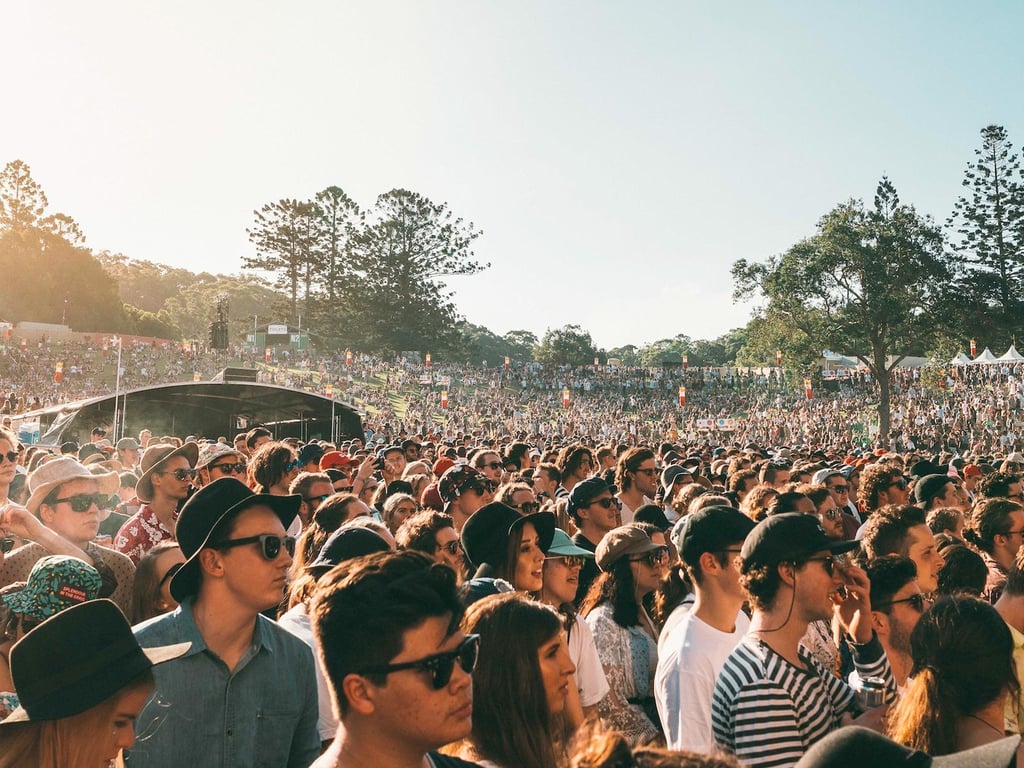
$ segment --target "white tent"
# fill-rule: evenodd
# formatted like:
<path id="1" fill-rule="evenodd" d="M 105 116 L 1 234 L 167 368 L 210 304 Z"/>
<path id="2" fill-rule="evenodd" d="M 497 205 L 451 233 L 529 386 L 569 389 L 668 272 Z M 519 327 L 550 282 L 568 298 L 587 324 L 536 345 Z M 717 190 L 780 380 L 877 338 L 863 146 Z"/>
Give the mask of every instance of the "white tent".
<path id="1" fill-rule="evenodd" d="M 1004 362 L 1017 362 L 1024 361 L 1024 355 L 1022 355 L 1016 350 L 1015 345 L 1011 345 L 1007 352 L 998 358 L 999 361 Z"/>
<path id="2" fill-rule="evenodd" d="M 951 365 L 965 365 L 971 362 L 970 358 L 961 350 L 950 362 Z"/>
<path id="3" fill-rule="evenodd" d="M 981 354 L 976 357 L 971 363 L 976 365 L 985 364 L 989 364 L 997 362 L 997 359 L 988 347 L 986 347 Z"/>

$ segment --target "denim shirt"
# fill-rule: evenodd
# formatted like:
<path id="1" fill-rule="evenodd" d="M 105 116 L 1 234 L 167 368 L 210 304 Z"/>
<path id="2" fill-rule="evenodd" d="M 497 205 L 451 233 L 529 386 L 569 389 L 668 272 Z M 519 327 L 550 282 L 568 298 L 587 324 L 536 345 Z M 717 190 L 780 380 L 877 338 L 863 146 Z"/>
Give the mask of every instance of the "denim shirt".
<path id="1" fill-rule="evenodd" d="M 187 600 L 175 611 L 135 626 L 134 635 L 143 648 L 191 641 L 191 649 L 182 657 L 153 667 L 157 690 L 136 722 L 137 744 L 125 754 L 127 766 L 139 768 L 308 768 L 319 754 L 317 695 L 314 661 L 308 646 L 264 617 L 258 616 L 252 645 L 232 672 L 206 645 L 194 622 L 191 600 Z"/>

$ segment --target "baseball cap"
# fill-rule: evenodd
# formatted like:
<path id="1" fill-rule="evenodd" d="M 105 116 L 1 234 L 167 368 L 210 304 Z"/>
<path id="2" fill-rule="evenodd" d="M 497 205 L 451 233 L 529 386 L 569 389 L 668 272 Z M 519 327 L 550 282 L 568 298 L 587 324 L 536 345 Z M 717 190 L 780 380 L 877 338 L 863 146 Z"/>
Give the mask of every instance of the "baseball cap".
<path id="1" fill-rule="evenodd" d="M 561 529 L 555 528 L 552 541 L 546 553 L 548 557 L 564 557 L 579 556 L 589 558 L 594 558 L 595 553 L 582 548 L 576 545 L 568 534 Z"/>
<path id="2" fill-rule="evenodd" d="M 801 560 L 824 549 L 836 555 L 858 549 L 859 541 L 834 541 L 828 538 L 818 518 L 814 516 L 791 512 L 772 516 L 758 523 L 748 535 L 742 547 L 741 556 L 743 563 L 742 569 L 744 573 L 756 568 L 767 566 L 772 567 L 784 562 Z"/>
<path id="3" fill-rule="evenodd" d="M 616 489 L 614 485 L 609 485 L 600 475 L 580 481 L 571 491 L 568 498 L 568 513 L 573 514 L 578 510 L 589 505 L 596 498 L 607 491 L 614 495 Z"/>
<path id="4" fill-rule="evenodd" d="M 796 764 L 795 768 L 859 768 L 864 765 L 901 766 L 908 768 L 1004 768 L 1015 763 L 1014 759 L 1021 741 L 1020 735 L 1004 738 L 981 746 L 947 755 L 933 757 L 899 744 L 872 730 L 857 726 L 849 726 L 834 731 L 811 747 Z"/>
<path id="5" fill-rule="evenodd" d="M 11 611 L 42 621 L 73 605 L 96 599 L 102 586 L 102 580 L 97 570 L 85 562 L 71 556 L 54 555 L 41 558 L 34 564 L 23 589 L 2 595 L 2 599 Z"/>
<path id="6" fill-rule="evenodd" d="M 677 523 L 672 532 L 672 539 L 684 563 L 691 567 L 695 566 L 701 555 L 707 552 L 718 552 L 745 541 L 755 527 L 755 523 L 748 517 L 734 508 L 725 506 L 713 506 L 704 508 L 683 518 Z"/>

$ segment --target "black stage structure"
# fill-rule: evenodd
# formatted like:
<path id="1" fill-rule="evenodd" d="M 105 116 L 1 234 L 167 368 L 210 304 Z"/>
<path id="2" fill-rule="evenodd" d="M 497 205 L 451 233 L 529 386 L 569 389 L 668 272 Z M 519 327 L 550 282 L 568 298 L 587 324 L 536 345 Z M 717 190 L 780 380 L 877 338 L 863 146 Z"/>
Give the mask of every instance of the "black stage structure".
<path id="1" fill-rule="evenodd" d="M 54 446 L 67 441 L 88 442 L 93 427 L 105 428 L 113 442 L 124 436 L 137 436 L 142 429 L 150 429 L 155 438 L 164 435 L 214 438 L 224 435 L 230 441 L 234 435 L 257 426 L 267 426 L 276 438 L 295 437 L 306 441 L 317 438 L 334 442 L 364 436 L 360 414 L 354 407 L 314 393 L 274 385 L 229 380 L 152 386 L 50 407 L 21 415 L 21 421 L 39 418 L 39 443 Z"/>

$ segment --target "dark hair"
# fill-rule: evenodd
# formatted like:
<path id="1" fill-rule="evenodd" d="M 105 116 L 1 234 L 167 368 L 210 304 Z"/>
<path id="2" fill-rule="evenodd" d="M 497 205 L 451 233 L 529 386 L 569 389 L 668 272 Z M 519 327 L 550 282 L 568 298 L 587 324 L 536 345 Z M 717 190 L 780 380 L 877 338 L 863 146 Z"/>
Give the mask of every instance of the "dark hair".
<path id="1" fill-rule="evenodd" d="M 246 446 L 251 450 L 254 450 L 256 441 L 263 437 L 273 437 L 272 433 L 267 429 L 263 427 L 256 427 L 245 433 Z"/>
<path id="2" fill-rule="evenodd" d="M 778 565 L 768 565 L 742 571 L 740 578 L 740 583 L 749 596 L 752 607 L 763 610 L 770 608 L 775 599 L 782 582 Z"/>
<path id="3" fill-rule="evenodd" d="M 136 624 L 163 613 L 158 607 L 160 596 L 160 575 L 156 570 L 157 561 L 160 555 L 169 550 L 181 548 L 176 540 L 165 540 L 158 543 L 141 556 L 137 564 L 134 575 L 130 616 L 131 623 Z"/>
<path id="4" fill-rule="evenodd" d="M 888 614 L 892 606 L 881 608 L 877 607 L 889 603 L 896 593 L 907 584 L 917 579 L 917 568 L 915 563 L 907 557 L 896 554 L 892 554 L 874 558 L 868 562 L 865 569 L 870 581 L 870 600 L 872 608 Z"/>
<path id="5" fill-rule="evenodd" d="M 985 475 L 979 480 L 974 489 L 976 496 L 987 498 L 994 498 L 998 497 L 1007 498 L 1009 491 L 1009 486 L 1014 483 L 1020 482 L 1020 476 L 1000 471 Z"/>
<path id="6" fill-rule="evenodd" d="M 951 533 L 956 531 L 958 524 L 964 521 L 963 513 L 959 509 L 951 507 L 944 507 L 931 510 L 927 513 L 926 521 L 929 528 L 933 534 L 937 534 L 947 532 Z"/>
<path id="7" fill-rule="evenodd" d="M 289 445 L 279 442 L 270 442 L 264 444 L 251 455 L 248 462 L 248 473 L 256 485 L 253 489 L 258 493 L 265 493 L 285 476 L 287 465 L 296 459 L 296 453 Z"/>
<path id="8" fill-rule="evenodd" d="M 964 531 L 964 539 L 989 554 L 993 553 L 995 535 L 1006 533 L 1008 529 L 1011 513 L 1024 509 L 1020 503 L 1003 497 L 982 498 L 974 505 L 968 527 Z"/>
<path id="9" fill-rule="evenodd" d="M 867 557 L 871 559 L 890 554 L 897 554 L 907 557 L 909 548 L 909 532 L 912 527 L 926 525 L 924 509 L 911 505 L 886 505 L 872 513 L 865 524 L 861 545 Z"/>
<path id="10" fill-rule="evenodd" d="M 1009 690 L 1016 698 L 1018 687 L 1013 662 L 1013 640 L 1006 624 L 990 603 L 971 597 L 944 597 L 922 615 L 911 634 L 910 645 L 913 664 L 906 692 L 890 710 L 888 730 L 891 739 L 936 757 L 956 752 L 957 721 L 974 714 Z"/>
<path id="11" fill-rule="evenodd" d="M 455 526 L 453 519 L 450 515 L 427 509 L 410 515 L 399 527 L 395 534 L 396 543 L 399 549 L 419 551 L 432 556 L 437 549 L 436 534 L 442 529 Z"/>
<path id="12" fill-rule="evenodd" d="M 739 768 L 740 764 L 733 756 L 723 753 L 711 755 L 646 746 L 632 748 L 624 735 L 617 731 L 603 731 L 600 725 L 583 725 L 574 742 L 573 754 L 568 764 L 570 768 Z"/>
<path id="13" fill-rule="evenodd" d="M 663 627 L 673 610 L 681 604 L 688 595 L 695 590 L 686 567 L 681 561 L 676 561 L 667 571 L 654 595 L 652 617 L 659 628 Z"/>
<path id="14" fill-rule="evenodd" d="M 615 472 L 615 483 L 621 490 L 625 491 L 632 487 L 633 481 L 631 475 L 635 474 L 642 463 L 646 461 L 655 459 L 655 452 L 647 447 L 639 446 L 631 448 L 619 457 Z"/>
<path id="15" fill-rule="evenodd" d="M 967 594 L 979 598 L 985 588 L 988 577 L 988 569 L 983 558 L 974 550 L 962 544 L 956 544 L 940 549 L 945 563 L 938 573 L 936 593 L 948 595 Z"/>
<path id="16" fill-rule="evenodd" d="M 506 465 L 513 463 L 517 465 L 520 470 L 525 469 L 529 464 L 529 457 L 530 447 L 527 443 L 515 442 L 506 447 L 504 458 Z"/>
<path id="17" fill-rule="evenodd" d="M 807 497 L 804 493 L 793 491 L 787 491 L 778 494 L 771 502 L 767 509 L 767 515 L 772 516 L 786 513 L 799 512 L 798 504 L 800 500 Z"/>
<path id="18" fill-rule="evenodd" d="M 448 617 L 448 634 L 454 632 L 462 617 L 463 609 L 456 592 L 456 576 L 450 568 L 437 564 L 423 553 L 406 551 L 376 553 L 339 564 L 325 575 L 314 590 L 310 614 L 324 670 L 331 683 L 342 718 L 348 711 L 348 701 L 343 691 L 342 682 L 346 676 L 368 668 L 387 665 L 403 648 L 404 634 L 431 617 Z M 374 684 L 383 685 L 383 680 L 379 679 Z"/>
<path id="19" fill-rule="evenodd" d="M 601 573 L 590 587 L 580 606 L 580 614 L 585 617 L 600 604 L 607 602 L 611 605 L 613 620 L 621 627 L 627 628 L 639 625 L 639 606 L 634 595 L 634 582 L 629 557 L 620 557 L 608 571 Z"/>
<path id="20" fill-rule="evenodd" d="M 878 492 L 886 489 L 902 476 L 899 470 L 894 466 L 882 464 L 870 464 L 863 469 L 858 489 L 858 500 L 867 510 L 874 510 L 878 505 Z"/>
<path id="21" fill-rule="evenodd" d="M 506 593 L 486 597 L 475 602 L 468 608 L 462 623 L 463 632 L 480 634 L 479 662 L 473 674 L 473 715 L 470 739 L 476 752 L 483 758 L 503 765 L 530 768 L 554 768 L 558 762 L 555 748 L 557 723 L 549 708 L 538 657 L 540 647 L 560 634 L 562 624 L 559 615 L 552 608 L 518 593 Z"/>
<path id="22" fill-rule="evenodd" d="M 757 473 L 749 469 L 740 469 L 733 472 L 727 476 L 727 489 L 738 494 L 744 487 L 749 480 L 755 480 L 755 486 L 758 482 L 758 477 Z"/>
<path id="23" fill-rule="evenodd" d="M 576 472 L 585 457 L 589 457 L 593 463 L 593 454 L 589 448 L 581 444 L 572 444 L 562 449 L 558 456 L 557 463 L 557 467 L 560 472 L 562 480 Z"/>

